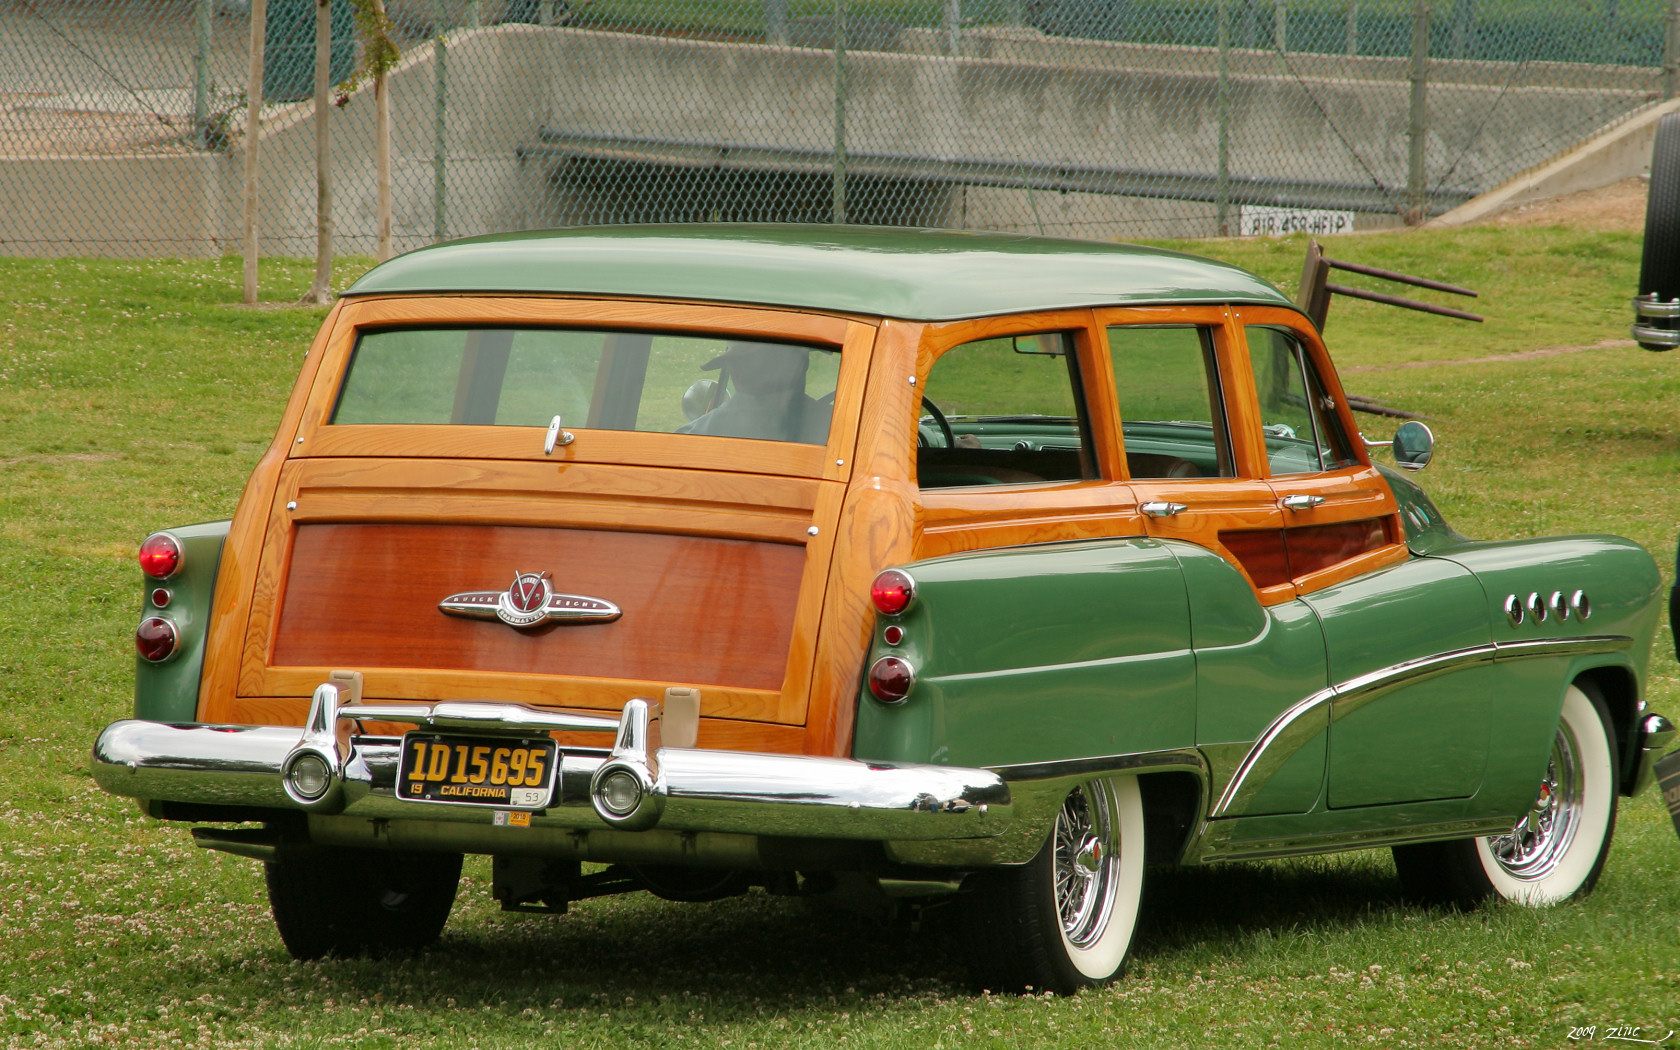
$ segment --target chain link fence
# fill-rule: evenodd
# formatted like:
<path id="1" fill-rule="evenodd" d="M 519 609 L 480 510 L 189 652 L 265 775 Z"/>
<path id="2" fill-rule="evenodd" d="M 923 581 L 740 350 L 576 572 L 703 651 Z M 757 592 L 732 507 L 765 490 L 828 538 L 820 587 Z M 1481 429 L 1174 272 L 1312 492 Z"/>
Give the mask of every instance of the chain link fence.
<path id="1" fill-rule="evenodd" d="M 385 0 L 402 58 L 391 75 L 393 240 L 397 250 L 480 232 L 598 223 L 720 221 L 851 222 L 1005 230 L 1105 239 L 1384 227 L 1441 213 L 1558 154 L 1634 111 L 1674 94 L 1675 0 Z M 250 0 L 0 0 L 0 252 L 12 254 L 216 254 L 239 250 L 242 225 Z M 268 0 L 259 146 L 261 243 L 264 254 L 311 255 L 315 245 L 315 0 Z M 329 112 L 338 250 L 370 253 L 376 246 L 374 106 L 369 85 L 346 83 Z M 332 79 L 349 82 L 360 51 L 348 0 L 333 0 Z"/>

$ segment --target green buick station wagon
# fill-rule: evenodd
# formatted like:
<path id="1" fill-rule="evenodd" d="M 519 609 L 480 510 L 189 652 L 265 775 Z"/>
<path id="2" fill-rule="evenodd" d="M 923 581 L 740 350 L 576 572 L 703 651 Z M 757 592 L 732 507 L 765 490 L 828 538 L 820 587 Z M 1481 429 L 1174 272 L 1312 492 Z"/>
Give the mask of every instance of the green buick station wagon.
<path id="1" fill-rule="evenodd" d="M 1478 543 L 1455 532 L 1408 473 L 1429 460 L 1433 437 L 1415 421 L 1379 445 L 1363 440 L 1317 330 L 1296 305 L 1255 275 L 1206 259 L 1144 248 L 1013 236 L 846 227 L 701 225 L 560 230 L 444 243 L 379 265 L 346 291 L 309 350 L 280 426 L 230 520 L 162 530 L 144 541 L 135 712 L 102 732 L 92 752 L 96 780 L 160 820 L 188 822 L 199 845 L 261 860 L 280 937 L 296 958 L 422 948 L 447 924 L 465 853 L 492 856 L 493 895 L 506 911 L 563 913 L 573 901 L 636 889 L 688 902 L 746 892 L 870 894 L 882 902 L 958 907 L 977 986 L 1067 992 L 1113 979 L 1125 963 L 1146 868 L 1390 846 L 1408 891 L 1435 901 L 1553 903 L 1590 890 L 1606 860 L 1619 797 L 1643 789 L 1674 728 L 1642 700 L 1661 580 L 1646 551 L 1611 535 Z"/>

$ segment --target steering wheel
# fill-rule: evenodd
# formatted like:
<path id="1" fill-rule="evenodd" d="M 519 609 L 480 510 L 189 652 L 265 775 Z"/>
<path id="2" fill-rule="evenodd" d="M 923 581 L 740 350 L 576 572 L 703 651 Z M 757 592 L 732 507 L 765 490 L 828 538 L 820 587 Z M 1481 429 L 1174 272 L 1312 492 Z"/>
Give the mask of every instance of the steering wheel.
<path id="1" fill-rule="evenodd" d="M 921 405 L 928 415 L 931 415 L 944 440 L 944 448 L 955 448 L 955 440 L 953 431 L 946 417 L 934 402 L 925 395 L 921 398 Z M 926 445 L 925 436 L 918 426 L 918 445 Z"/>

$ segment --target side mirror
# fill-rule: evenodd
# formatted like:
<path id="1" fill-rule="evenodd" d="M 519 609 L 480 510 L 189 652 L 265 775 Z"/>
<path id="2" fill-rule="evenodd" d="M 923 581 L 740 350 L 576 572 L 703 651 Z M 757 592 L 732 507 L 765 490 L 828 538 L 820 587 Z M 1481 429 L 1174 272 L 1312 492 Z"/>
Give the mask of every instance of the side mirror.
<path id="1" fill-rule="evenodd" d="M 718 382 L 708 379 L 694 381 L 685 391 L 681 400 L 682 411 L 688 421 L 692 422 L 714 407 L 713 400 L 716 395 Z"/>
<path id="2" fill-rule="evenodd" d="M 1422 470 L 1431 460 L 1434 449 L 1434 438 L 1430 429 L 1420 421 L 1410 420 L 1401 425 L 1397 430 L 1391 447 L 1398 467 L 1410 471 Z"/>

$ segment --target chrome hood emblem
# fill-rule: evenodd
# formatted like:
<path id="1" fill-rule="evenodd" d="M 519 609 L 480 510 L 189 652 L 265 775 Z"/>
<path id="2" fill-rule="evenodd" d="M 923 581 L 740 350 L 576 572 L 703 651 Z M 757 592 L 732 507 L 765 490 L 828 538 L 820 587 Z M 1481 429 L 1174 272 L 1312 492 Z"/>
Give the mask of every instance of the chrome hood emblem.
<path id="1" fill-rule="evenodd" d="M 552 621 L 570 624 L 606 623 L 616 620 L 622 615 L 621 609 L 612 602 L 590 596 L 555 593 L 550 584 L 550 572 L 517 573 L 509 588 L 502 591 L 468 591 L 451 595 L 439 602 L 438 608 L 445 614 L 477 619 L 497 619 L 517 628 L 528 628 Z"/>

